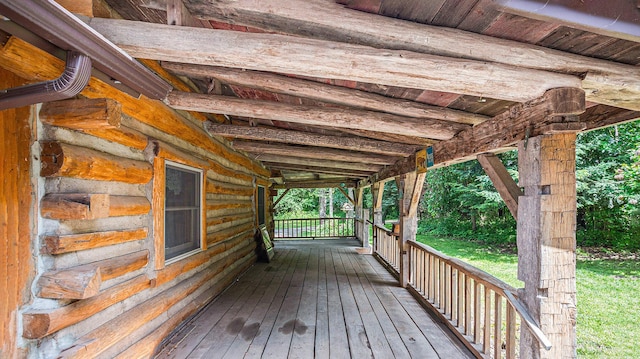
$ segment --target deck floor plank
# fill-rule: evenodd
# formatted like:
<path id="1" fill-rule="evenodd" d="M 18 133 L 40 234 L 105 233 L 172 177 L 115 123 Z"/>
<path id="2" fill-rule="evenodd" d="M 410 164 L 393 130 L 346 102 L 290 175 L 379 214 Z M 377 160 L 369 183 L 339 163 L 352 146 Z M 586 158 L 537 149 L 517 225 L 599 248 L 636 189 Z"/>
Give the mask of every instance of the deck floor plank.
<path id="1" fill-rule="evenodd" d="M 319 240 L 315 241 L 281 241 L 276 244 L 276 256 L 271 263 L 257 263 L 233 285 L 178 330 L 156 357 L 160 359 L 207 358 L 366 358 L 472 358 L 471 354 L 404 289 L 399 287 L 397 282 L 372 256 L 359 254 L 355 250 L 357 242 L 349 240 Z"/>
<path id="2" fill-rule="evenodd" d="M 283 251 L 288 259 L 287 265 L 274 268 L 269 267 L 275 279 L 271 281 L 269 286 L 264 292 L 258 304 L 252 310 L 241 332 L 235 339 L 223 357 L 231 359 L 240 358 L 244 356 L 255 338 L 260 332 L 260 330 L 264 331 L 263 322 L 271 306 L 279 308 L 281 301 L 276 300 L 278 291 L 284 289 L 289 283 L 284 281 L 291 278 L 292 273 L 290 264 L 295 258 L 296 251 L 292 250 Z M 282 260 L 280 256 L 276 263 Z M 279 251 L 279 257 L 283 252 Z"/>
<path id="3" fill-rule="evenodd" d="M 177 359 L 186 358 L 199 344 L 202 340 L 212 329 L 212 328 L 235 302 L 236 298 L 244 295 L 253 288 L 253 284 L 262 281 L 266 274 L 261 270 L 241 284 L 237 282 L 226 290 L 223 295 L 219 296 L 194 316 L 190 323 L 189 323 L 173 337 L 177 344 L 168 345 L 164 349 L 158 356 L 168 359 Z M 279 266 L 287 266 L 287 253 L 283 253 L 281 261 L 276 264 Z M 188 336 L 188 340 L 184 339 Z"/>

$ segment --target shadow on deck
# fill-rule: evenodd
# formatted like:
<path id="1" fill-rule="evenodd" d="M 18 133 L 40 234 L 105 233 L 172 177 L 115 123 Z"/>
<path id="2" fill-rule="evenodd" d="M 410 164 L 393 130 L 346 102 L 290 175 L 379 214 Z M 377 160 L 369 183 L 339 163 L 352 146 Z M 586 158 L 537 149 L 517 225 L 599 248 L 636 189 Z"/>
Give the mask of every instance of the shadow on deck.
<path id="1" fill-rule="evenodd" d="M 171 336 L 157 358 L 363 358 L 367 357 L 386 358 L 472 358 L 472 354 L 440 323 L 429 314 L 372 256 L 358 254 L 356 240 L 317 240 L 313 241 L 280 241 L 276 243 L 276 255 L 271 263 L 258 263 L 248 270 L 240 279 Z"/>

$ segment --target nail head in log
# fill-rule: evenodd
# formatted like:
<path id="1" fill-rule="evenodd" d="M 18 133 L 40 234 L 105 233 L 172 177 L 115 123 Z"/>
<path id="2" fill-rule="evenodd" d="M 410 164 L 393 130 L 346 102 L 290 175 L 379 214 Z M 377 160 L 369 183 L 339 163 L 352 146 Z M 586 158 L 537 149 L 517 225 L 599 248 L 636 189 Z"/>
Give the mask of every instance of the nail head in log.
<path id="1" fill-rule="evenodd" d="M 151 165 L 145 162 L 122 158 L 94 150 L 54 141 L 41 141 L 41 176 L 48 177 L 72 177 L 95 180 L 112 181 L 141 184 L 149 182 L 152 176 L 152 170 Z"/>

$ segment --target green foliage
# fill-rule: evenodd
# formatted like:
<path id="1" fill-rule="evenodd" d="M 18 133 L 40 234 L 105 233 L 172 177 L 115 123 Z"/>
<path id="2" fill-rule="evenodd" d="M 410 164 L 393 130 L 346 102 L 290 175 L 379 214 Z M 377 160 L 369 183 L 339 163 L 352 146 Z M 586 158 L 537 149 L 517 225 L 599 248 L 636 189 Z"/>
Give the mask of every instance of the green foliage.
<path id="1" fill-rule="evenodd" d="M 472 238 L 501 243 L 515 242 L 515 222 L 490 180 L 477 161 L 470 161 L 427 172 L 425 183 L 425 192 L 420 208 L 420 233 L 429 233 L 464 238 Z M 513 151 L 499 155 L 513 176 L 517 176 L 517 153 Z"/>
<path id="2" fill-rule="evenodd" d="M 577 239 L 579 245 L 609 247 L 621 250 L 640 248 L 640 121 L 580 134 L 576 145 L 577 212 Z M 426 178 L 424 196 L 420 209 L 421 213 L 420 232 L 463 238 L 477 239 L 490 243 L 515 243 L 515 222 L 497 192 L 477 161 L 470 161 L 429 171 Z M 513 177 L 517 179 L 517 152 L 513 151 L 499 155 Z"/>
<path id="3" fill-rule="evenodd" d="M 578 233 L 578 243 L 582 245 L 611 247 L 619 249 L 636 249 L 640 247 L 640 121 L 634 122 L 581 134 L 578 139 L 576 149 L 577 158 L 576 165 L 578 211 L 577 215 Z"/>

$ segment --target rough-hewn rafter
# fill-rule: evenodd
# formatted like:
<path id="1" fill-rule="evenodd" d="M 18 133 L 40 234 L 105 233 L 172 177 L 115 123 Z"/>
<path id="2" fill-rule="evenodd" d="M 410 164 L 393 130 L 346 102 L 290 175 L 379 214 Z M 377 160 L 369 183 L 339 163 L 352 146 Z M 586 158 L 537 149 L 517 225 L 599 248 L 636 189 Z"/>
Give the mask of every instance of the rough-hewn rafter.
<path id="1" fill-rule="evenodd" d="M 379 170 L 383 167 L 380 165 L 366 164 L 331 160 L 327 159 L 322 160 L 320 159 L 314 159 L 266 154 L 262 154 L 260 155 L 254 155 L 255 159 L 260 161 L 281 163 L 285 164 L 304 165 L 337 169 L 364 171 L 369 171 L 374 172 Z"/>
<path id="2" fill-rule="evenodd" d="M 528 69 L 507 65 L 395 50 L 383 50 L 365 46 L 267 33 L 263 34 L 179 27 L 132 21 L 94 18 L 89 20 L 89 25 L 134 57 L 158 60 L 248 69 L 336 79 L 347 79 L 363 82 L 489 97 L 521 102 L 541 96 L 548 89 L 558 87 L 580 87 L 580 79 L 574 76 L 546 71 Z M 449 38 L 449 44 L 456 41 Z"/>
<path id="3" fill-rule="evenodd" d="M 434 139 L 448 139 L 469 126 L 462 124 L 438 120 L 418 119 L 365 110 L 298 105 L 291 105 L 277 102 L 239 99 L 228 96 L 205 95 L 174 91 L 167 97 L 166 102 L 171 106 L 176 109 L 215 113 L 223 113 L 229 115 L 272 120 L 290 122 L 311 125 L 358 129 L 374 129 L 379 132 L 410 135 Z"/>
<path id="4" fill-rule="evenodd" d="M 481 153 L 488 152 L 493 153 L 503 151 L 511 147 L 519 141 L 550 131 L 553 124 L 558 124 L 555 129 L 560 131 L 563 127 L 572 131 L 584 129 L 586 124 L 577 121 L 577 115 L 585 111 L 585 104 L 584 91 L 576 88 L 561 88 L 550 90 L 541 98 L 522 104 L 518 104 L 490 120 L 467 130 L 461 133 L 453 139 L 448 141 L 443 141 L 433 145 L 434 161 L 435 167 L 441 167 L 472 159 Z M 386 167 L 368 181 L 372 182 L 414 171 L 415 171 L 416 156 L 414 154 L 390 166 Z"/>
<path id="5" fill-rule="evenodd" d="M 343 161 L 386 165 L 394 163 L 399 159 L 396 157 L 388 156 L 377 154 L 348 151 L 335 149 L 301 146 L 296 146 L 281 144 L 272 144 L 260 142 L 242 141 L 234 141 L 233 146 L 234 148 L 255 154 L 269 154 L 291 156 L 304 158 L 327 159 L 338 161 Z"/>
<path id="6" fill-rule="evenodd" d="M 246 25 L 272 31 L 388 49 L 405 50 L 422 53 L 507 64 L 529 68 L 569 73 L 586 74 L 582 84 L 589 101 L 631 109 L 640 110 L 640 69 L 633 66 L 577 55 L 542 47 L 444 27 L 426 25 L 384 17 L 347 9 L 333 1 L 279 0 L 240 0 L 229 2 L 213 2 L 198 0 L 188 0 L 184 3 L 196 17 L 212 19 Z"/>
<path id="7" fill-rule="evenodd" d="M 333 188 L 345 186 L 348 188 L 357 186 L 355 182 L 346 180 L 338 180 L 340 181 L 332 180 L 319 180 L 315 181 L 288 181 L 282 184 L 275 184 L 271 187 L 275 189 L 300 188 Z"/>
<path id="8" fill-rule="evenodd" d="M 361 178 L 365 178 L 372 174 L 375 171 L 363 171 L 342 169 L 338 169 L 323 167 L 305 165 L 297 164 L 287 164 L 275 162 L 271 162 L 265 161 L 264 164 L 271 169 L 280 170 L 287 170 L 292 171 L 313 173 L 317 174 L 340 175 L 348 177 Z"/>
<path id="9" fill-rule="evenodd" d="M 340 149 L 383 154 L 391 156 L 406 156 L 415 152 L 418 147 L 411 145 L 397 144 L 369 139 L 323 135 L 307 132 L 267 128 L 265 127 L 255 127 L 224 125 L 211 122 L 207 122 L 204 127 L 210 135 L 214 135 L 244 139 L 287 143 Z"/>
<path id="10" fill-rule="evenodd" d="M 166 69 L 180 75 L 195 77 L 210 77 L 215 78 L 226 84 L 243 86 L 321 101 L 394 114 L 402 116 L 421 118 L 438 119 L 475 125 L 490 118 L 487 116 L 400 99 L 393 98 L 363 91 L 338 86 L 334 86 L 309 80 L 293 78 L 276 74 L 219 67 L 167 62 L 161 65 Z"/>

